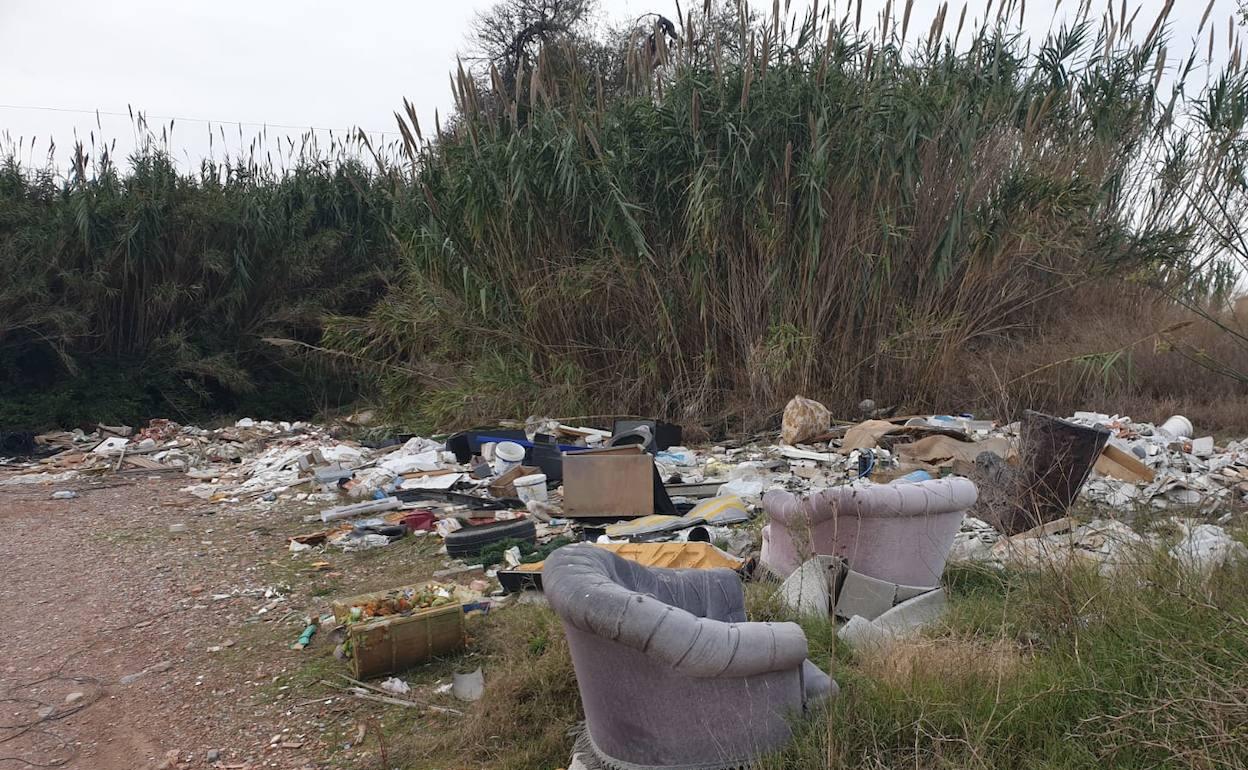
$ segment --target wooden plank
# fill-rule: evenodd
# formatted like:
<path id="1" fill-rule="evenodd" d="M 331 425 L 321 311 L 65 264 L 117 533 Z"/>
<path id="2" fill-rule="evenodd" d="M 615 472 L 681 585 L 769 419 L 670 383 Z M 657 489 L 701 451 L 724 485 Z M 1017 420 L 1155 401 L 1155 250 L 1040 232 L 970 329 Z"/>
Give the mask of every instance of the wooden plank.
<path id="1" fill-rule="evenodd" d="M 1094 466 L 1094 470 L 1099 474 L 1120 480 L 1138 483 L 1151 483 L 1155 477 L 1155 472 L 1132 454 L 1122 450 L 1111 444 L 1107 444 Z"/>

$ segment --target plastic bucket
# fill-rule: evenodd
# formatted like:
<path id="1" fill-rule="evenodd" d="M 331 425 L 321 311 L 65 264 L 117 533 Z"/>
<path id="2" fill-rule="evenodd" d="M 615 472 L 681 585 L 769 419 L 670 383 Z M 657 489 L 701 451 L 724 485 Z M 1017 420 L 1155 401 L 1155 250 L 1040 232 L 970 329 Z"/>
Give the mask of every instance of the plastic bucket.
<path id="1" fill-rule="evenodd" d="M 517 478 L 513 483 L 518 497 L 523 503 L 535 502 L 548 503 L 547 476 L 544 474 L 534 474 Z"/>
<path id="2" fill-rule="evenodd" d="M 1188 438 L 1192 437 L 1194 430 L 1192 423 L 1185 417 L 1181 415 L 1176 415 L 1167 419 L 1158 429 L 1163 432 L 1175 438 Z"/>
<path id="3" fill-rule="evenodd" d="M 497 443 L 494 449 L 494 457 L 492 465 L 495 475 L 500 476 L 522 463 L 525 455 L 524 447 L 516 443 L 507 441 Z"/>
<path id="4" fill-rule="evenodd" d="M 933 478 L 930 473 L 922 469 L 918 469 L 910 472 L 887 483 L 895 485 L 898 484 L 906 484 L 917 483 L 932 480 Z"/>

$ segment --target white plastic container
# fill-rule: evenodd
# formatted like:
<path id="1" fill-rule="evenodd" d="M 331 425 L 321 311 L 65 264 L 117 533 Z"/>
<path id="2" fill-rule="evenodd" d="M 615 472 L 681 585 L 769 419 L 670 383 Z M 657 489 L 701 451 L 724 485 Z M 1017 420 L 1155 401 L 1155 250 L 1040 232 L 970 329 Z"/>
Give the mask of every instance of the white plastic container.
<path id="1" fill-rule="evenodd" d="M 544 474 L 534 474 L 517 478 L 513 483 L 518 497 L 523 503 L 535 502 L 548 503 L 547 476 Z"/>
<path id="2" fill-rule="evenodd" d="M 1194 432 L 1193 424 L 1185 417 L 1181 415 L 1175 415 L 1168 419 L 1157 429 L 1175 438 L 1191 438 Z"/>
<path id="3" fill-rule="evenodd" d="M 522 463 L 525 453 L 524 447 L 514 442 L 505 441 L 497 443 L 494 449 L 494 457 L 492 465 L 495 475 L 500 476 Z"/>

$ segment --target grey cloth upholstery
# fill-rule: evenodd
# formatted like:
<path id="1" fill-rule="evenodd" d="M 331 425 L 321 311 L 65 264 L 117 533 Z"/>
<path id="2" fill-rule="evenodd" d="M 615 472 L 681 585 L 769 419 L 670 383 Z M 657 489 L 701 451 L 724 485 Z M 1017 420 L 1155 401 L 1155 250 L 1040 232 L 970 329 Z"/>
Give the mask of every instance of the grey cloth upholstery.
<path id="1" fill-rule="evenodd" d="M 679 570 L 648 568 L 587 543 L 558 548 L 544 563 L 543 584 L 547 600 L 564 624 L 577 677 L 590 741 L 603 762 L 618 768 L 727 768 L 745 765 L 761 754 L 782 746 L 791 737 L 790 720 L 808 704 L 836 694 L 836 684 L 808 660 L 806 638 L 797 623 L 747 623 L 741 579 L 730 570 Z"/>

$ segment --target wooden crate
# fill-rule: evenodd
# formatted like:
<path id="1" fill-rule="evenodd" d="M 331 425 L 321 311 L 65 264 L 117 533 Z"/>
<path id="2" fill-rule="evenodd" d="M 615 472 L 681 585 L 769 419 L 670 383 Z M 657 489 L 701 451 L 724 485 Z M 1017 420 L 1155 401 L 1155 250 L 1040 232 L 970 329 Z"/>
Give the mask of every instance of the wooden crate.
<path id="1" fill-rule="evenodd" d="M 397 673 L 436 656 L 456 651 L 464 645 L 464 625 L 462 601 L 454 601 L 447 605 L 414 611 L 408 615 L 394 615 L 348 624 L 354 676 L 361 679 Z M 419 590 L 419 585 L 362 595 L 332 603 L 335 616 L 342 623 L 349 618 L 351 608 L 398 591 Z"/>

